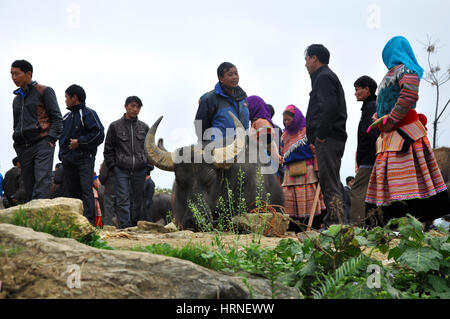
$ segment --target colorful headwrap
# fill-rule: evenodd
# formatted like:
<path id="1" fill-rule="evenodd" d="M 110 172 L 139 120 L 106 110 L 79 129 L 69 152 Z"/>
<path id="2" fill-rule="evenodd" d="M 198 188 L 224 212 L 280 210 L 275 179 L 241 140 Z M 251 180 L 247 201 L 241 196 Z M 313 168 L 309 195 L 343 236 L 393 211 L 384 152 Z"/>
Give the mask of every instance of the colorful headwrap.
<path id="1" fill-rule="evenodd" d="M 274 128 L 274 125 L 271 118 L 271 114 L 269 109 L 264 101 L 261 97 L 254 95 L 246 98 L 248 105 L 249 113 L 249 117 L 252 122 L 256 119 L 260 118 L 268 120 L 272 125 Z"/>
<path id="2" fill-rule="evenodd" d="M 407 68 L 417 73 L 421 80 L 424 70 L 418 63 L 416 59 L 415 55 L 410 44 L 406 38 L 402 36 L 396 36 L 389 40 L 383 49 L 382 56 L 384 64 L 390 69 L 395 66 L 400 64 L 404 64 L 406 68 Z"/>
<path id="3" fill-rule="evenodd" d="M 299 131 L 303 130 L 306 124 L 306 120 L 301 111 L 296 106 L 292 105 L 288 105 L 285 110 L 284 112 L 288 112 L 294 115 L 294 116 L 293 120 L 289 126 L 285 126 L 285 130 L 290 134 L 294 134 L 298 132 Z"/>

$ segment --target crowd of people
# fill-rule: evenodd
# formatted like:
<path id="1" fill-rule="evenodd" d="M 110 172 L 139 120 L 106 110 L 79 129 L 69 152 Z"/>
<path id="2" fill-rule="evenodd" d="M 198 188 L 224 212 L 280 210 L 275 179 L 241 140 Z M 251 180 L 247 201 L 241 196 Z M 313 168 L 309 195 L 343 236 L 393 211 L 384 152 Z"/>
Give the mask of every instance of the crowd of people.
<path id="1" fill-rule="evenodd" d="M 359 226 L 385 224 L 389 219 L 410 213 L 426 223 L 449 213 L 448 192 L 427 137 L 425 116 L 415 111 L 422 71 L 406 38 L 399 36 L 391 39 L 383 49 L 382 56 L 388 71 L 379 86 L 371 77 L 364 75 L 355 80 L 354 87 L 357 101 L 362 102 L 361 113 L 357 134 L 356 164 L 355 177 L 347 177 L 345 187 L 340 180 L 341 162 L 348 135 L 354 133 L 346 131 L 347 111 L 344 90 L 337 75 L 329 68 L 330 52 L 322 44 L 311 44 L 305 51 L 305 66 L 310 75 L 312 85 L 309 103 L 305 109 L 292 104 L 283 108 L 283 130 L 272 121 L 276 109 L 257 95 L 248 96 L 239 85 L 239 74 L 235 65 L 226 61 L 217 68 L 218 81 L 213 90 L 201 96 L 195 118 L 195 131 L 200 141 L 211 140 L 231 133 L 235 127 L 230 112 L 241 122 L 251 138 L 266 141 L 269 158 L 279 167 L 276 173 L 284 194 L 285 212 L 292 218 L 291 230 L 310 221 L 315 229 L 338 223 Z M 74 84 L 65 90 L 65 102 L 69 112 L 62 117 L 53 89 L 39 84 L 32 80 L 33 66 L 25 60 L 17 60 L 11 66 L 11 76 L 17 87 L 13 103 L 14 123 L 13 141 L 17 156 L 3 183 L 6 200 L 10 206 L 36 199 L 62 195 L 83 200 L 84 215 L 93 225 L 97 224 L 96 216 L 103 215 L 103 223 L 111 226 L 115 215 L 119 229 L 134 226 L 140 220 L 149 220 L 148 213 L 155 185 L 149 176 L 153 168 L 145 156 L 144 141 L 150 126 L 137 118 L 143 103 L 138 96 L 129 96 L 124 103 L 125 115 L 110 124 L 105 139 L 104 128 L 97 113 L 86 105 L 86 93 L 82 87 Z M 104 158 L 98 178 L 93 172 L 98 145 L 104 142 Z M 58 140 L 60 161 L 52 177 L 53 154 Z M 7 178 L 16 182 L 15 192 L 11 191 Z M 95 196 L 100 188 L 103 196 Z"/>

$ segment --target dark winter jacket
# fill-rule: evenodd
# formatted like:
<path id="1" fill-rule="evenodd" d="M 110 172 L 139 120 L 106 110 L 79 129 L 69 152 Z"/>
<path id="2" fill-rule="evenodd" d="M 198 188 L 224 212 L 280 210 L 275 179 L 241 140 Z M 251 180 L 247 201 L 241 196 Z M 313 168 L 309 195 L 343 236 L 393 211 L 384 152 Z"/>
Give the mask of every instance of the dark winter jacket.
<path id="1" fill-rule="evenodd" d="M 376 110 L 376 95 L 371 95 L 364 101 L 361 110 L 361 118 L 358 127 L 358 142 L 357 147 L 356 162 L 358 167 L 362 165 L 367 166 L 373 166 L 376 158 L 376 141 L 378 137 L 379 133 L 378 128 L 372 128 L 367 134 L 367 129 L 372 123 L 372 117 Z"/>
<path id="2" fill-rule="evenodd" d="M 307 136 L 309 141 L 314 145 L 316 137 L 323 139 L 330 137 L 345 142 L 347 138 L 346 127 L 347 114 L 345 97 L 343 89 L 339 80 L 335 73 L 326 65 L 320 68 L 311 74 L 312 88 L 310 94 L 310 98 L 306 116 L 306 120 Z"/>
<path id="3" fill-rule="evenodd" d="M 246 100 L 247 95 L 239 86 L 236 88 L 234 97 L 228 96 L 223 90 L 220 83 L 216 83 L 215 89 L 205 94 L 201 97 L 198 109 L 195 118 L 196 121 L 200 121 L 201 125 L 201 128 L 196 126 L 196 133 L 199 140 L 203 140 L 203 135 L 206 129 L 212 128 L 216 128 L 220 130 L 223 137 L 226 137 L 226 128 L 235 128 L 234 122 L 228 112 L 231 111 L 241 122 L 246 130 L 249 128 L 249 112 Z"/>
<path id="4" fill-rule="evenodd" d="M 4 194 L 10 204 L 10 205 L 19 204 L 25 203 L 26 199 L 25 188 L 24 189 L 23 179 L 21 175 L 21 169 L 15 166 L 6 172 L 5 176 L 2 182 L 2 186 L 4 191 Z"/>
<path id="5" fill-rule="evenodd" d="M 14 131 L 13 136 L 14 146 L 30 146 L 35 144 L 46 136 L 51 142 L 55 143 L 60 136 L 63 127 L 61 114 L 54 91 L 52 88 L 41 85 L 34 81 L 27 85 L 24 92 L 21 87 L 13 92 L 17 95 L 13 101 Z"/>
<path id="6" fill-rule="evenodd" d="M 134 119 L 128 119 L 124 116 L 120 119 L 113 122 L 109 127 L 105 141 L 104 152 L 104 158 L 110 170 L 115 166 L 124 169 L 132 171 L 144 168 L 153 169 L 153 166 L 147 160 L 144 148 L 145 137 L 149 129 L 148 125 L 136 118 Z"/>
<path id="7" fill-rule="evenodd" d="M 59 159 L 63 162 L 67 162 L 76 165 L 81 160 L 88 158 L 93 158 L 94 160 L 97 152 L 97 147 L 104 141 L 104 128 L 96 112 L 83 104 L 71 106 L 70 112 L 63 117 L 63 131 L 60 138 L 59 143 L 60 148 L 59 153 Z M 72 139 L 78 139 L 79 147 L 73 150 L 69 149 L 70 141 Z"/>

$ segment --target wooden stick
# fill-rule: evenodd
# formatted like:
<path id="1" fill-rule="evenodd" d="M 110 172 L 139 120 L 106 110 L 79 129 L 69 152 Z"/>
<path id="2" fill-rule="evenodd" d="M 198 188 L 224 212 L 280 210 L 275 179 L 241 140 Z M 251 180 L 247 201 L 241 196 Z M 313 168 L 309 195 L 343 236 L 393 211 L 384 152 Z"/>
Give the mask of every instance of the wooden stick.
<path id="1" fill-rule="evenodd" d="M 318 202 L 321 189 L 320 188 L 320 184 L 319 182 L 317 187 L 313 204 L 312 212 L 311 210 L 310 214 L 307 229 L 308 232 L 309 230 L 310 232 L 313 221 L 314 215 Z"/>

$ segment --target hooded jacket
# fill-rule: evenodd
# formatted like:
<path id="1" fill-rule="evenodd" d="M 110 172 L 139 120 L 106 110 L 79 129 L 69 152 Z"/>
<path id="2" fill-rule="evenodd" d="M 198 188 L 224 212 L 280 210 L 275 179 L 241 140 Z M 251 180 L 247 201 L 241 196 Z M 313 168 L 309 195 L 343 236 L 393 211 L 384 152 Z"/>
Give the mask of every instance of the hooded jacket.
<path id="1" fill-rule="evenodd" d="M 54 143 L 60 136 L 63 127 L 60 109 L 53 89 L 39 84 L 34 80 L 23 90 L 20 88 L 14 91 L 15 97 L 13 101 L 14 133 L 13 134 L 14 146 L 30 146 L 35 144 L 45 137 L 47 137 Z"/>
<path id="2" fill-rule="evenodd" d="M 203 135 L 206 129 L 211 128 L 215 128 L 221 131 L 223 137 L 226 137 L 226 128 L 235 128 L 234 122 L 228 112 L 230 111 L 240 120 L 246 131 L 249 127 L 249 112 L 246 100 L 247 95 L 239 86 L 236 88 L 234 96 L 230 96 L 225 93 L 219 83 L 216 83 L 215 89 L 203 95 L 200 100 L 199 106 L 195 118 L 196 121 L 200 121 L 201 127 L 196 127 L 196 133 L 199 140 L 203 140 Z"/>
<path id="3" fill-rule="evenodd" d="M 63 117 L 63 131 L 60 138 L 59 143 L 60 148 L 59 153 L 59 159 L 63 162 L 68 162 L 75 165 L 81 160 L 88 158 L 93 158 L 94 160 L 97 152 L 97 148 L 104 140 L 104 128 L 96 112 L 83 103 L 71 107 L 70 112 Z M 74 150 L 69 149 L 70 139 L 78 139 L 79 147 Z"/>

